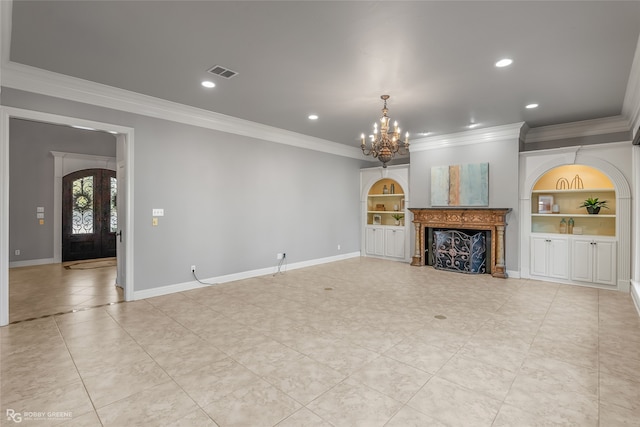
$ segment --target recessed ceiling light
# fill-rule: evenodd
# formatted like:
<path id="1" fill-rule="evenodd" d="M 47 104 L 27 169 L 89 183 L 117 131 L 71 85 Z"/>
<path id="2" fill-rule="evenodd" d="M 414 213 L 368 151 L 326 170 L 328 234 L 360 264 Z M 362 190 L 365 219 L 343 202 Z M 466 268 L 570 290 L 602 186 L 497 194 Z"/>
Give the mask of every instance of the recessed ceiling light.
<path id="1" fill-rule="evenodd" d="M 425 131 L 421 131 L 423 132 L 419 132 L 418 135 L 421 136 L 427 136 L 431 134 L 431 132 Z"/>
<path id="2" fill-rule="evenodd" d="M 481 124 L 477 123 L 469 123 L 471 124 L 467 125 L 467 128 L 472 129 L 477 127 Z"/>
<path id="3" fill-rule="evenodd" d="M 215 87 L 215 83 L 211 82 L 213 81 L 203 81 L 202 80 L 201 85 L 206 88 L 211 88 Z"/>
<path id="4" fill-rule="evenodd" d="M 525 108 L 530 109 L 534 109 L 538 107 L 540 105 L 536 103 L 532 103 L 527 105 L 526 104 Z"/>
<path id="5" fill-rule="evenodd" d="M 513 60 L 508 58 L 504 58 L 495 63 L 495 66 L 498 67 L 506 67 L 512 64 L 513 62 Z"/>
<path id="6" fill-rule="evenodd" d="M 310 114 L 308 117 L 309 120 L 316 120 L 318 119 L 318 115 L 314 114 Z"/>

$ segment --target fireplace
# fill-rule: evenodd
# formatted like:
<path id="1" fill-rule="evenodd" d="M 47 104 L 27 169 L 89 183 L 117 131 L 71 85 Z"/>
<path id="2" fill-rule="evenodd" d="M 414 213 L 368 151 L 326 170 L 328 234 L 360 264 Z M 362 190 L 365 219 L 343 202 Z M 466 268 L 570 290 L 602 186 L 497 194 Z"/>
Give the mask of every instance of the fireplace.
<path id="1" fill-rule="evenodd" d="M 432 245 L 427 244 L 425 251 L 426 261 L 427 265 L 433 265 L 436 269 L 459 272 L 470 274 L 479 274 L 487 272 L 487 240 L 485 231 L 458 230 L 452 229 L 432 229 L 429 235 L 432 239 Z M 432 256 L 428 256 L 430 247 Z"/>
<path id="2" fill-rule="evenodd" d="M 411 265 L 416 266 L 430 265 L 424 252 L 428 246 L 431 234 L 428 230 L 433 229 L 460 230 L 477 230 L 486 232 L 487 247 L 486 269 L 494 277 L 506 278 L 504 259 L 504 236 L 506 225 L 506 214 L 512 210 L 508 208 L 409 208 L 414 217 L 413 221 L 416 232 L 415 251 Z"/>

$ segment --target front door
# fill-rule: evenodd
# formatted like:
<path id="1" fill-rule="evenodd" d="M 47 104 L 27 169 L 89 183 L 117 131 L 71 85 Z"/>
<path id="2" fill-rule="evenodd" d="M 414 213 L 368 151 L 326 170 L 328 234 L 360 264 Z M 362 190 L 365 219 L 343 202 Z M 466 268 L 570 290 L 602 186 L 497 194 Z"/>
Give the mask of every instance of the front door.
<path id="1" fill-rule="evenodd" d="M 116 257 L 117 205 L 116 207 L 117 184 L 115 171 L 103 169 L 86 169 L 66 175 L 63 179 L 63 236 L 62 261 L 68 261 L 112 257 Z"/>

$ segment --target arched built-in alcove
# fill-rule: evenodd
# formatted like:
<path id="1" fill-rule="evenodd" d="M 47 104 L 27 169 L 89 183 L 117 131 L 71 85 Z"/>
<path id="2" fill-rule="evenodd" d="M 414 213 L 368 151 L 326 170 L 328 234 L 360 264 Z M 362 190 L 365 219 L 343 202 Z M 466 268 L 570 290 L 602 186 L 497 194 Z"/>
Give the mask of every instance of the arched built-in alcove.
<path id="1" fill-rule="evenodd" d="M 628 291 L 630 287 L 631 222 L 631 193 L 629 184 L 623 173 L 613 164 L 600 158 L 579 153 L 579 148 L 572 151 L 565 152 L 551 158 L 526 173 L 520 189 L 521 235 L 521 277 L 530 278 L 531 256 L 532 212 L 531 201 L 535 186 L 543 176 L 553 169 L 565 165 L 584 165 L 596 169 L 605 175 L 611 182 L 615 191 L 615 209 L 616 213 L 615 228 L 615 235 L 617 243 L 616 272 L 616 284 L 615 289 L 622 291 Z"/>

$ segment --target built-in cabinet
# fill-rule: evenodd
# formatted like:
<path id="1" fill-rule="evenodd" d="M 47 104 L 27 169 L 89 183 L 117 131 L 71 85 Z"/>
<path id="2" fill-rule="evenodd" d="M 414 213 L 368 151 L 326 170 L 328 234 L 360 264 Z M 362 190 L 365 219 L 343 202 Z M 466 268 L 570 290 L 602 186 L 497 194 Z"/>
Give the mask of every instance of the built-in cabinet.
<path id="1" fill-rule="evenodd" d="M 537 278 L 600 286 L 616 286 L 616 249 L 617 245 L 616 232 L 616 194 L 613 184 L 606 176 L 596 169 L 579 165 L 566 165 L 551 170 L 541 177 L 535 185 L 531 195 L 530 276 Z M 588 198 L 596 198 L 607 201 L 608 210 L 603 208 L 598 214 L 588 214 L 585 207 L 579 207 Z"/>
<path id="2" fill-rule="evenodd" d="M 615 285 L 616 255 L 616 243 L 614 239 L 592 238 L 572 238 L 571 277 L 572 280 L 596 284 L 609 285 Z"/>
<path id="3" fill-rule="evenodd" d="M 406 201 L 408 200 L 408 166 L 396 166 L 396 167 L 364 169 L 361 172 L 361 189 L 363 209 L 363 255 L 379 257 L 406 262 L 408 258 L 408 242 Z"/>
<path id="4" fill-rule="evenodd" d="M 563 279 L 569 279 L 569 251 L 568 238 L 563 236 L 547 235 L 532 235 L 531 240 L 531 274 L 535 276 Z"/>

